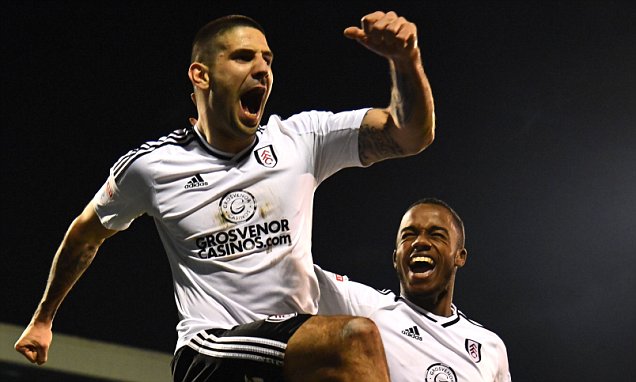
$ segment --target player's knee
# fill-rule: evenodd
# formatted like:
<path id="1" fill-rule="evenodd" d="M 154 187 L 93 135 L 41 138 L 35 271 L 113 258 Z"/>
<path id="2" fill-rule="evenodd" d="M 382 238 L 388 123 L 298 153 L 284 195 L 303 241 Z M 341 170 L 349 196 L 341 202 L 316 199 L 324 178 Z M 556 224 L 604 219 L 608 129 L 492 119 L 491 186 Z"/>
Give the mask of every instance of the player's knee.
<path id="1" fill-rule="evenodd" d="M 380 343 L 381 339 L 379 331 L 377 327 L 373 321 L 364 317 L 353 317 L 342 327 L 342 337 L 346 343 L 354 344 L 359 343 L 363 343 L 368 345 L 372 343 Z"/>

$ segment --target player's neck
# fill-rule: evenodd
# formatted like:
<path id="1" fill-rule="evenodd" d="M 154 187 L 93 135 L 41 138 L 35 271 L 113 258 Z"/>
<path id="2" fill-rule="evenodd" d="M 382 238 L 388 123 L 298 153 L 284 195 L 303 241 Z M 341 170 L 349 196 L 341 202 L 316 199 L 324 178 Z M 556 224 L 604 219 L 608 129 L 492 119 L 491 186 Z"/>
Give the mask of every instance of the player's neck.
<path id="1" fill-rule="evenodd" d="M 230 134 L 225 134 L 224 131 L 232 131 L 227 129 L 212 128 L 206 119 L 197 123 L 197 129 L 211 147 L 222 152 L 232 154 L 236 154 L 244 150 L 252 144 L 256 138 L 254 135 L 248 136 L 242 136 Z"/>
<path id="2" fill-rule="evenodd" d="M 434 296 L 406 296 L 409 301 L 422 308 L 438 316 L 448 317 L 452 315 L 452 290 L 450 291 L 445 291 L 441 293 Z"/>
<path id="3" fill-rule="evenodd" d="M 403 290 L 402 291 L 403 296 L 412 303 L 427 311 L 439 316 L 448 317 L 452 315 L 452 304 L 454 288 L 454 277 L 441 292 L 426 294 L 410 294 Z"/>

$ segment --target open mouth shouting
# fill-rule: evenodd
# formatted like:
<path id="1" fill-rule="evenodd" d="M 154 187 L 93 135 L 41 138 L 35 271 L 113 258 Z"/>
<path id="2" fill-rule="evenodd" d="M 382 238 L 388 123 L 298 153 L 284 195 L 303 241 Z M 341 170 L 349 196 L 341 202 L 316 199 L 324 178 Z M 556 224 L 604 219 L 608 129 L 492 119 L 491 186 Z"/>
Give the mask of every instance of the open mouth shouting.
<path id="1" fill-rule="evenodd" d="M 411 272 L 414 276 L 421 277 L 428 277 L 433 271 L 435 267 L 435 260 L 429 256 L 425 255 L 414 254 L 409 261 L 409 268 Z"/>
<path id="2" fill-rule="evenodd" d="M 240 98 L 240 111 L 239 118 L 242 123 L 249 127 L 256 127 L 259 123 L 262 115 L 261 115 L 266 94 L 266 87 L 262 86 L 258 86 L 250 89 L 243 93 Z"/>

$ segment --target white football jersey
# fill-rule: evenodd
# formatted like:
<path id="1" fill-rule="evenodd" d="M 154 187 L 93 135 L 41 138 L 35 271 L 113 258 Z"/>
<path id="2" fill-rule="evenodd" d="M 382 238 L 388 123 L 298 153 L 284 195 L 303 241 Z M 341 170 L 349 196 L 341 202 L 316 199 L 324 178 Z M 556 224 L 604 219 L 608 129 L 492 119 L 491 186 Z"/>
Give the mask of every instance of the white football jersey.
<path id="1" fill-rule="evenodd" d="M 125 230 L 134 219 L 143 214 L 151 216 L 154 220 L 171 266 L 176 302 L 179 315 L 177 350 L 199 331 L 210 328 L 226 328 L 264 318 L 270 315 L 294 312 L 316 313 L 319 291 L 312 264 L 311 247 L 312 209 L 315 188 L 326 178 L 344 167 L 361 166 L 358 153 L 358 130 L 367 109 L 349 112 L 337 113 L 311 111 L 295 115 L 284 121 L 273 115 L 265 127 L 259 127 L 254 144 L 236 156 L 221 152 L 209 146 L 196 127 L 178 130 L 154 142 L 148 142 L 119 159 L 111 169 L 110 176 L 94 198 L 97 214 L 105 227 L 115 230 Z M 130 255 L 149 256 L 145 253 Z"/>
<path id="2" fill-rule="evenodd" d="M 451 317 L 437 316 L 390 292 L 381 292 L 368 286 L 351 281 L 346 277 L 329 272 L 315 266 L 321 292 L 319 304 L 319 314 L 352 314 L 371 318 L 379 328 L 385 349 L 392 382 L 432 382 L 444 381 L 449 382 L 462 381 L 466 382 L 489 381 L 505 382 L 511 380 L 506 349 L 502 340 L 495 334 L 468 318 L 453 305 Z"/>

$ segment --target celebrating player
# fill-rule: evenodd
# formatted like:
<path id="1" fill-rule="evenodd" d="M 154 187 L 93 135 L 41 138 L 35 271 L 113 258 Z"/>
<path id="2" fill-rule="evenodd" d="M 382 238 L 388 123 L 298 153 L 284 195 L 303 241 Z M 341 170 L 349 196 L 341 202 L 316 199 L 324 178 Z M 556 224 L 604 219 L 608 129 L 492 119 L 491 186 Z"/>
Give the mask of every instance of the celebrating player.
<path id="1" fill-rule="evenodd" d="M 418 201 L 409 208 L 403 217 L 397 234 L 396 248 L 393 254 L 393 263 L 400 282 L 400 296 L 382 293 L 372 288 L 316 267 L 321 291 L 319 314 L 351 314 L 369 317 L 378 325 L 385 348 L 392 382 L 425 381 L 510 381 L 507 353 L 504 343 L 496 334 L 486 329 L 460 312 L 452 302 L 457 269 L 463 267 L 467 258 L 463 222 L 454 210 L 441 200 L 430 198 Z"/>
<path id="2" fill-rule="evenodd" d="M 45 363 L 52 338 L 52 321 L 63 299 L 91 262 L 103 242 L 144 214 L 153 217 L 169 260 L 180 321 L 173 370 L 174 381 L 206 380 L 211 381 L 279 380 L 284 375 L 288 381 L 351 380 L 380 381 L 389 378 L 380 338 L 375 326 L 369 318 L 312 316 L 317 312 L 318 288 L 311 252 L 311 218 L 314 190 L 322 181 L 344 167 L 369 165 L 380 160 L 417 154 L 434 140 L 433 96 L 421 62 L 416 25 L 392 12 L 376 12 L 363 16 L 360 27 L 346 27 L 343 34 L 388 60 L 392 80 L 391 101 L 387 108 L 370 108 L 336 113 L 316 111 L 299 113 L 285 120 L 273 115 L 265 125 L 260 124 L 273 82 L 272 64 L 274 57 L 261 26 L 246 16 L 227 16 L 206 24 L 195 37 L 189 70 L 198 114 L 196 125 L 180 129 L 128 152 L 115 163 L 106 182 L 69 228 L 55 256 L 45 292 L 27 328 L 14 347 L 34 363 Z M 241 367 L 229 366 L 226 360 L 241 360 Z"/>

